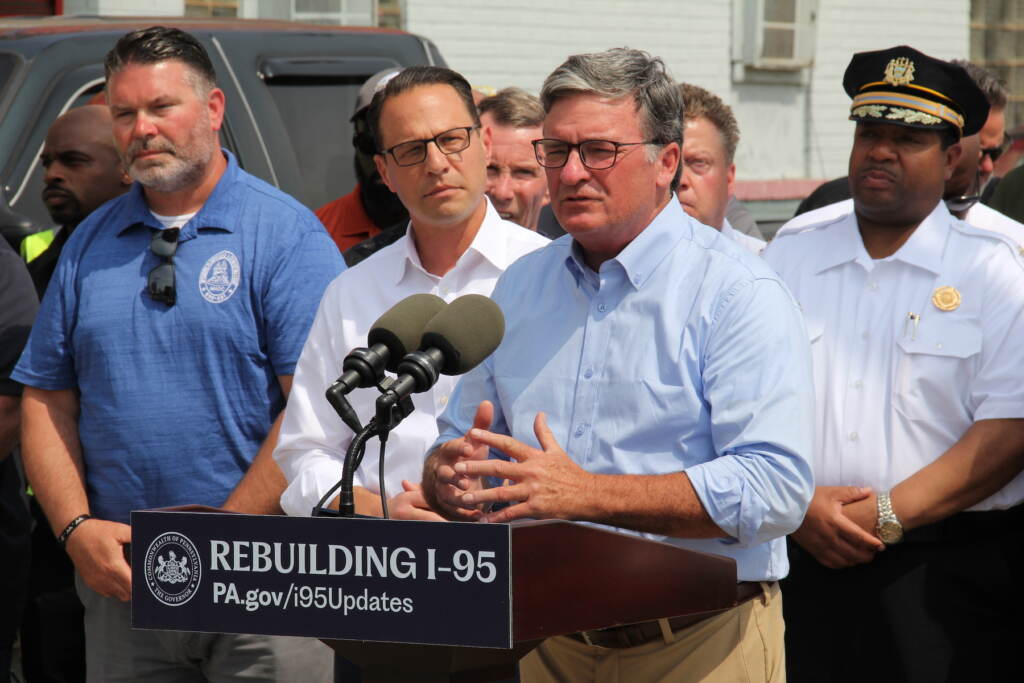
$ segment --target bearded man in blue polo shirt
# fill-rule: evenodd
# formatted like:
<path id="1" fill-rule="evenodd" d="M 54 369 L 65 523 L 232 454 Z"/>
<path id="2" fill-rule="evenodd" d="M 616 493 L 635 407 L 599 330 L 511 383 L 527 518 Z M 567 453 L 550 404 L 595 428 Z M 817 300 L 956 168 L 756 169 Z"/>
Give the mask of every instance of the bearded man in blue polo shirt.
<path id="1" fill-rule="evenodd" d="M 222 505 L 265 442 L 273 448 L 275 419 L 283 408 L 297 358 L 325 286 L 344 268 L 340 255 L 316 217 L 296 201 L 246 173 L 217 142 L 226 104 L 207 54 L 194 37 L 175 29 L 155 27 L 126 34 L 106 57 L 107 99 L 112 111 L 115 142 L 134 184 L 128 193 L 100 207 L 80 225 L 65 247 L 26 349 L 12 377 L 25 385 L 23 404 L 24 459 L 31 482 L 53 528 L 75 565 L 77 588 L 86 608 L 87 668 L 90 681 L 168 681 L 200 676 L 212 680 L 330 680 L 333 659 L 328 649 L 315 640 L 131 630 L 130 623 L 131 574 L 122 549 L 130 540 L 129 511 L 188 503 Z"/>

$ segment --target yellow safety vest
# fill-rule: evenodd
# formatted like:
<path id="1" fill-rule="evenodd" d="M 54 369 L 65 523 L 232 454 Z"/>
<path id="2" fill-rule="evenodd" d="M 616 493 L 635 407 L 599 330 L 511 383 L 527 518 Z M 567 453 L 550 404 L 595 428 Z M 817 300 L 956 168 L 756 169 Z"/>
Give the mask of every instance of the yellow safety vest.
<path id="1" fill-rule="evenodd" d="M 55 229 L 49 229 L 40 232 L 34 233 L 23 238 L 20 244 L 20 253 L 23 259 L 26 263 L 30 263 L 49 248 L 56 236 Z"/>

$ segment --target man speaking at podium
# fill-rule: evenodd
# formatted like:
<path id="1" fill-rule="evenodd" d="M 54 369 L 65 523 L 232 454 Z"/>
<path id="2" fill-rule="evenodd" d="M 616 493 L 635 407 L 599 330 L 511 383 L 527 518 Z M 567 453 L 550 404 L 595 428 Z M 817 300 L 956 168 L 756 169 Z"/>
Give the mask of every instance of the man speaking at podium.
<path id="1" fill-rule="evenodd" d="M 509 266 L 491 295 L 506 315 L 506 336 L 494 355 L 462 379 L 438 424 L 441 435 L 424 468 L 423 490 L 431 505 L 450 518 L 502 522 L 525 518 L 554 518 L 600 523 L 688 548 L 735 558 L 743 603 L 729 611 L 689 625 L 670 619 L 548 639 L 520 663 L 523 681 L 781 680 L 784 671 L 782 612 L 777 581 L 788 573 L 784 536 L 798 527 L 814 489 L 808 459 L 812 441 L 813 397 L 809 348 L 798 305 L 766 264 L 714 230 L 686 216 L 673 196 L 679 180 L 682 102 L 661 60 L 636 50 L 616 49 L 571 57 L 546 79 L 541 96 L 547 116 L 535 153 L 546 170 L 554 213 L 569 235 Z M 505 486 L 482 488 L 484 478 L 505 480 Z M 488 459 L 488 450 L 506 459 Z"/>

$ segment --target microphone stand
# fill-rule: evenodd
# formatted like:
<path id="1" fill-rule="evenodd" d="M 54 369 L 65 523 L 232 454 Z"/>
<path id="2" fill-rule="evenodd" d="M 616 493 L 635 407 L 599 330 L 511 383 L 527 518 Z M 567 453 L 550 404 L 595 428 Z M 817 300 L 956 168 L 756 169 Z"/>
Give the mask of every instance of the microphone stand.
<path id="1" fill-rule="evenodd" d="M 369 517 L 355 513 L 353 478 L 364 456 L 366 442 L 374 436 L 378 436 L 381 442 L 380 461 L 380 492 L 384 517 L 387 518 L 387 502 L 383 471 L 385 445 L 389 434 L 402 420 L 413 412 L 414 408 L 411 396 L 406 396 L 396 401 L 392 386 L 396 381 L 392 378 L 386 377 L 376 386 L 382 395 L 377 399 L 377 415 L 365 426 L 358 429 L 346 452 L 341 480 L 326 493 L 312 510 L 312 517 Z M 328 507 L 332 495 L 340 488 L 338 511 Z M 338 408 L 334 401 L 330 401 L 333 407 Z M 347 425 L 350 422 L 343 417 Z"/>

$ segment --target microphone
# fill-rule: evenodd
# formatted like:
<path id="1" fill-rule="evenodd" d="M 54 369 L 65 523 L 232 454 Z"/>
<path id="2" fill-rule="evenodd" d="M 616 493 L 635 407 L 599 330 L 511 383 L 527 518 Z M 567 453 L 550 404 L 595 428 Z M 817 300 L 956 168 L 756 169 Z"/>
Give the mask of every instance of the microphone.
<path id="1" fill-rule="evenodd" d="M 327 400 L 350 429 L 357 433 L 362 429 L 359 418 L 343 396 L 358 388 L 367 388 L 377 385 L 384 376 L 385 370 L 396 371 L 401 360 L 418 344 L 427 323 L 448 305 L 440 298 L 431 294 L 420 293 L 412 295 L 400 301 L 378 318 L 368 333 L 368 347 L 354 348 L 343 361 L 343 373 L 326 391 Z"/>
<path id="2" fill-rule="evenodd" d="M 377 400 L 377 422 L 382 426 L 391 424 L 391 408 L 411 394 L 429 390 L 439 379 L 440 374 L 457 375 L 466 373 L 487 358 L 497 347 L 503 338 L 505 322 L 500 308 L 488 297 L 475 294 L 460 296 L 429 320 L 424 327 L 418 350 L 404 356 L 396 367 L 397 378 Z"/>

